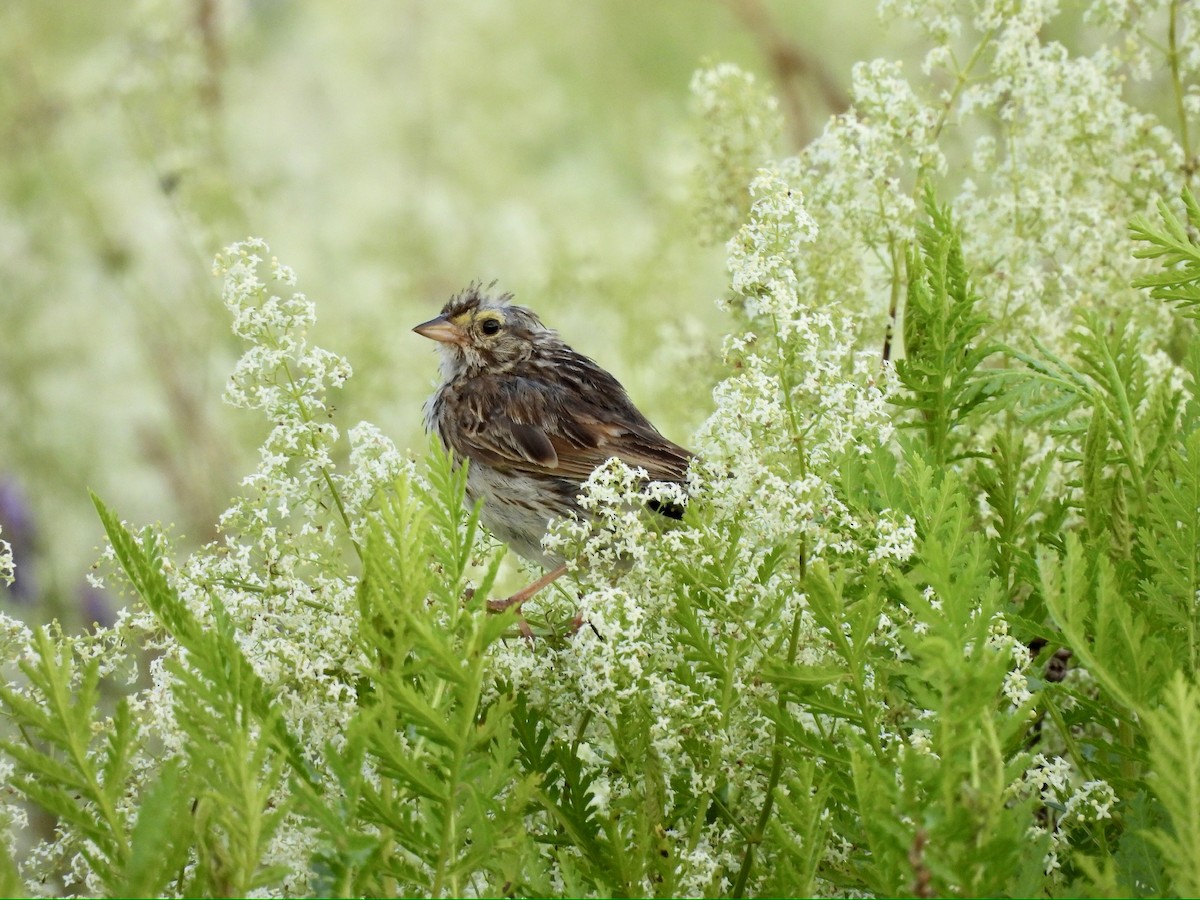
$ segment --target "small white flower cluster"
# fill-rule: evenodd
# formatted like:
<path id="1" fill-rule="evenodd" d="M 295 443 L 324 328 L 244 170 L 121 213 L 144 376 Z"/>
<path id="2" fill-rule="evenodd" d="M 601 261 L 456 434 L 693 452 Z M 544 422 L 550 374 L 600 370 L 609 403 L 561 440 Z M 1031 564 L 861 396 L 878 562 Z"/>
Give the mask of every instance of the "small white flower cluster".
<path id="1" fill-rule="evenodd" d="M 878 11 L 881 21 L 886 23 L 897 20 L 915 24 L 937 45 L 945 45 L 960 34 L 962 26 L 958 0 L 878 0 Z"/>
<path id="2" fill-rule="evenodd" d="M 918 727 L 911 730 L 908 736 L 908 746 L 911 750 L 934 759 L 940 759 L 939 755 L 934 748 L 932 740 L 932 733 L 927 729 Z M 928 711 L 924 711 L 928 716 Z"/>
<path id="3" fill-rule="evenodd" d="M 0 659 L 11 660 L 16 660 L 26 655 L 32 641 L 32 631 L 21 621 L 4 613 L 0 613 Z"/>
<path id="4" fill-rule="evenodd" d="M 330 453 L 340 434 L 330 420 L 325 391 L 341 386 L 351 374 L 349 364 L 339 356 L 308 345 L 305 333 L 315 320 L 315 305 L 298 291 L 280 297 L 259 277 L 268 249 L 263 241 L 253 239 L 229 247 L 217 261 L 213 273 L 224 276 L 223 302 L 233 316 L 233 332 L 249 344 L 226 387 L 225 400 L 233 406 L 261 410 L 275 425 L 260 451 L 260 467 L 242 482 L 251 492 L 221 517 L 223 531 L 265 522 L 273 513 L 285 517 L 297 510 L 309 517 L 320 509 L 321 496 L 304 497 L 303 485 L 324 492 L 325 484 L 321 474 L 334 468 Z M 295 273 L 272 258 L 269 265 L 271 282 L 287 288 L 295 285 Z"/>
<path id="5" fill-rule="evenodd" d="M 8 585 L 13 584 L 15 576 L 15 568 L 11 546 L 7 541 L 0 539 L 0 580 Z"/>
<path id="6" fill-rule="evenodd" d="M 728 895 L 731 881 L 728 873 L 735 871 L 736 855 L 729 849 L 737 846 L 737 833 L 730 827 L 710 830 L 692 847 L 679 851 L 676 872 L 679 880 L 676 885 L 676 897 L 720 896 Z M 645 894 L 650 897 L 653 893 L 653 886 L 648 886 Z"/>
<path id="7" fill-rule="evenodd" d="M 1031 652 L 1025 644 L 1009 634 L 1009 624 L 1003 615 L 996 614 L 990 622 L 987 646 L 1001 653 L 1010 654 L 1013 666 L 1006 675 L 1003 686 L 1003 691 L 1015 710 L 1024 708 L 1032 716 L 1037 712 L 1028 705 L 1033 699 L 1033 695 L 1029 688 L 1028 671 L 1033 661 Z"/>
<path id="8" fill-rule="evenodd" d="M 856 318 L 846 312 L 840 295 L 821 296 L 805 248 L 817 241 L 817 229 L 799 191 L 789 185 L 798 163 L 793 160 L 759 173 L 751 187 L 755 199 L 748 221 L 729 243 L 729 266 L 735 298 L 724 301 L 727 308 L 740 310 L 750 329 L 726 341 L 726 357 L 734 372 L 714 390 L 715 410 L 696 437 L 704 462 L 697 472 L 715 507 L 754 509 L 746 524 L 766 546 L 805 536 L 811 558 L 826 551 L 851 552 L 860 543 L 858 522 L 835 492 L 836 468 L 846 453 L 866 454 L 890 441 L 893 431 L 888 403 L 888 382 L 877 355 L 860 351 Z"/>
<path id="9" fill-rule="evenodd" d="M 885 510 L 878 518 L 875 524 L 875 546 L 868 552 L 868 559 L 872 562 L 885 562 L 906 563 L 916 552 L 917 536 L 915 522 L 911 516 L 905 515 L 901 521 L 896 521 L 894 516 Z"/>
<path id="10" fill-rule="evenodd" d="M 743 221 L 749 201 L 747 186 L 756 170 L 773 156 L 782 131 L 782 120 L 776 99 L 749 73 L 730 63 L 722 63 L 713 67 L 697 70 L 691 81 L 694 112 L 700 124 L 701 152 L 694 179 L 700 231 L 703 237 L 713 242 L 726 240 Z"/>
<path id="11" fill-rule="evenodd" d="M 1044 860 L 1045 872 L 1050 875 L 1061 867 L 1059 852 L 1070 846 L 1072 828 L 1093 824 L 1112 817 L 1112 809 L 1117 800 L 1114 789 L 1105 780 L 1082 780 L 1070 761 L 1060 756 L 1048 756 L 1038 752 L 1030 761 L 1022 776 L 1008 788 L 1008 792 L 1015 800 L 1035 796 L 1046 810 L 1046 823 L 1030 825 L 1029 837 L 1049 836 L 1049 848 Z"/>
<path id="12" fill-rule="evenodd" d="M 546 549 L 580 561 L 594 567 L 618 569 L 638 564 L 646 557 L 650 539 L 641 512 L 648 502 L 683 508 L 686 503 L 686 494 L 678 485 L 649 481 L 645 469 L 628 467 L 618 459 L 612 458 L 594 471 L 585 483 L 579 497 L 580 506 L 587 512 L 588 519 L 559 521 L 548 533 L 543 542 Z"/>
<path id="13" fill-rule="evenodd" d="M 1064 806 L 1063 821 L 1081 823 L 1103 820 L 1112 818 L 1112 807 L 1117 801 L 1114 789 L 1105 781 L 1097 779 L 1086 781 L 1079 785 L 1067 800 Z"/>
<path id="14" fill-rule="evenodd" d="M 922 595 L 924 600 L 929 603 L 931 609 L 936 612 L 943 609 L 944 602 L 937 594 L 934 588 L 930 585 L 925 585 L 922 590 Z M 913 632 L 919 635 L 928 633 L 929 627 L 927 622 L 922 620 L 918 620 L 913 623 Z"/>
<path id="15" fill-rule="evenodd" d="M 30 659 L 33 636 L 31 631 L 22 621 L 0 612 L 0 660 L 14 661 Z M 0 839 L 5 840 L 7 847 L 20 846 L 12 837 L 24 834 L 29 825 L 29 810 L 13 790 L 0 790 Z M 13 764 L 6 758 L 0 756 L 0 786 L 8 783 L 14 770 Z M 4 678 L 12 677 L 5 665 Z"/>
<path id="16" fill-rule="evenodd" d="M 0 797 L 0 839 L 6 840 L 6 846 L 12 847 L 18 844 L 12 839 L 23 832 L 29 825 L 29 812 L 27 807 L 12 796 L 13 792 L 5 790 Z M 9 784 L 16 768 L 8 759 L 0 759 L 0 784 Z M 4 627 L 8 623 L 0 623 L 0 627 Z M 35 896 L 31 892 L 28 896 Z"/>
<path id="17" fill-rule="evenodd" d="M 757 675 L 780 628 L 770 611 L 786 621 L 801 613 L 804 598 L 790 593 L 795 581 L 780 576 L 762 584 L 756 572 L 769 548 L 749 539 L 728 546 L 724 539 L 746 510 L 711 509 L 714 520 L 684 527 L 660 523 L 644 509 L 647 498 L 668 504 L 685 500 L 677 486 L 645 482 L 645 473 L 612 459 L 589 479 L 580 498 L 591 519 L 557 523 L 545 544 L 580 561 L 574 577 L 582 592 L 580 597 L 541 596 L 530 602 L 552 620 L 568 622 L 576 615 L 584 624 L 563 644 L 539 644 L 532 653 L 523 641 L 498 645 L 493 659 L 498 680 L 519 690 L 550 718 L 556 740 L 578 744 L 577 754 L 592 785 L 591 804 L 597 815 L 623 828 L 622 805 L 647 792 L 663 797 L 667 806 L 680 801 L 679 790 L 700 797 L 722 785 L 747 800 L 764 795 L 763 768 L 744 764 L 768 755 L 772 731 L 762 705 L 770 692 Z M 717 873 L 735 871 L 740 843 L 721 819 L 666 833 L 681 892 L 705 893 Z M 696 580 L 706 571 L 721 584 L 706 588 L 705 604 L 685 599 L 698 627 L 715 648 L 733 647 L 727 683 L 691 661 L 676 620 L 681 592 L 701 590 Z M 654 757 L 664 762 L 663 772 L 630 771 L 613 737 L 632 721 L 641 722 Z M 806 627 L 800 640 L 818 663 L 824 659 L 825 641 Z"/>
<path id="18" fill-rule="evenodd" d="M 336 480 L 347 520 L 348 532 L 352 540 L 361 541 L 366 537 L 361 533 L 368 520 L 367 514 L 380 491 L 400 478 L 415 486 L 427 487 L 424 477 L 412 459 L 402 454 L 391 440 L 376 425 L 363 421 L 349 429 L 347 435 L 350 449 L 347 471 Z"/>
<path id="19" fill-rule="evenodd" d="M 1149 81 L 1162 71 L 1164 19 L 1170 14 L 1176 21 L 1177 47 L 1173 63 L 1178 66 L 1182 84 L 1186 87 L 1184 102 L 1189 116 L 1196 116 L 1200 91 L 1197 81 L 1200 76 L 1200 50 L 1197 45 L 1200 34 L 1200 12 L 1194 4 L 1174 3 L 1170 0 L 1093 0 L 1085 9 L 1085 21 L 1115 34 L 1124 35 L 1124 40 L 1113 45 L 1110 51 L 1115 61 L 1121 63 L 1134 81 Z"/>
<path id="20" fill-rule="evenodd" d="M 751 321 L 776 319 L 788 325 L 806 303 L 802 302 L 797 264 L 804 246 L 816 240 L 817 226 L 805 207 L 801 195 L 790 187 L 788 174 L 794 175 L 794 158 L 782 167 L 761 169 L 750 184 L 750 194 L 753 200 L 748 220 L 728 243 L 728 267 L 733 291 L 744 303 L 747 316 Z"/>

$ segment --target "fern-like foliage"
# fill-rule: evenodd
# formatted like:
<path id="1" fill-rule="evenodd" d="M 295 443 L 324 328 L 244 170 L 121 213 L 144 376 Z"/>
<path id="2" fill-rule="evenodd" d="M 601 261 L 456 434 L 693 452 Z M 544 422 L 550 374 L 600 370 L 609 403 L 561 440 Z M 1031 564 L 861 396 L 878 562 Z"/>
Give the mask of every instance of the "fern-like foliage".
<path id="1" fill-rule="evenodd" d="M 1039 619 L 1038 574 L 1036 556 L 1040 546 L 1057 544 L 1062 539 L 1062 528 L 1069 511 L 1067 504 L 1060 499 L 1048 497 L 1048 483 L 1060 459 L 1054 454 L 1048 454 L 1038 461 L 1031 460 L 1019 427 L 1011 416 L 995 436 L 989 458 L 979 462 L 973 473 L 993 515 L 993 526 L 996 533 L 993 547 L 994 571 L 1010 599 L 1023 604 L 1021 615 L 1027 619 Z"/>
<path id="2" fill-rule="evenodd" d="M 1163 859 L 1174 881 L 1174 889 L 1181 896 L 1200 896 L 1200 690 L 1181 675 L 1173 680 L 1164 695 L 1162 705 L 1147 716 L 1147 726 L 1151 739 L 1150 745 L 1151 763 L 1155 778 L 1150 784 L 1170 816 L 1171 829 L 1156 831 L 1153 836 L 1163 851 Z"/>
<path id="3" fill-rule="evenodd" d="M 243 894 L 277 881 L 282 871 L 264 862 L 264 853 L 289 806 L 280 796 L 287 770 L 303 781 L 312 778 L 298 741 L 287 730 L 267 688 L 247 658 L 217 595 L 213 597 L 213 623 L 204 626 L 164 575 L 159 537 L 148 527 L 137 537 L 93 494 L 93 502 L 120 564 L 141 598 L 187 653 L 186 657 L 166 661 L 178 685 L 174 693 L 174 716 L 188 738 L 178 763 L 167 767 L 150 793 L 140 815 L 161 815 L 134 830 L 153 846 L 143 852 L 126 877 L 126 886 L 146 888 L 170 875 L 181 879 L 175 887 L 186 893 Z M 185 874 L 188 848 L 193 852 L 195 865 Z M 163 865 L 163 860 L 175 860 L 178 872 Z M 169 829 L 174 837 L 164 842 L 161 830 Z"/>
<path id="4" fill-rule="evenodd" d="M 514 615 L 489 615 L 484 604 L 502 554 L 494 555 L 474 597 L 464 597 L 463 590 L 478 525 L 477 511 L 464 507 L 465 468 L 456 469 L 440 449 L 434 449 L 428 488 L 402 479 L 373 515 L 364 550 L 364 572 L 358 595 L 361 615 L 358 640 L 369 661 L 358 716 L 347 725 L 345 745 L 328 749 L 329 766 L 345 800 L 334 809 L 327 808 L 325 796 L 314 792 L 304 805 L 313 817 L 324 821 L 331 840 L 320 855 L 323 888 L 336 893 L 420 893 L 429 896 L 545 892 L 522 821 L 537 781 L 520 770 L 520 747 L 509 726 L 515 698 L 493 690 L 488 678 L 488 648 L 513 627 Z M 379 777 L 364 778 L 364 767 Z"/>
<path id="5" fill-rule="evenodd" d="M 1019 893 L 1018 883 L 1031 875 L 1027 834 L 1034 798 L 1012 795 L 1010 786 L 1028 762 L 1023 749 L 1030 718 L 1005 695 L 1006 677 L 1015 666 L 1012 639 L 992 632 L 995 617 L 1004 609 L 1005 592 L 994 574 L 990 542 L 976 529 L 961 478 L 952 472 L 941 473 L 914 453 L 909 453 L 909 502 L 920 537 L 916 566 L 892 578 L 892 591 L 913 614 L 914 625 L 903 634 L 903 643 L 916 665 L 899 667 L 903 673 L 896 683 L 912 709 L 931 710 L 927 752 L 909 748 L 895 760 L 905 775 L 896 784 L 893 802 L 920 825 L 921 842 L 913 829 L 896 829 L 883 814 L 878 799 L 862 795 L 876 780 L 860 774 L 860 807 L 875 804 L 879 815 L 863 817 L 875 834 L 874 843 L 891 847 L 895 879 L 914 880 L 914 859 L 920 856 L 938 893 L 957 883 L 967 895 Z M 987 843 L 986 855 L 999 864 L 982 870 L 974 863 L 980 840 Z M 877 777 L 886 777 L 887 768 L 875 761 Z M 1007 792 L 1013 808 L 1001 814 Z"/>
<path id="6" fill-rule="evenodd" d="M 896 361 L 896 371 L 905 390 L 894 402 L 919 414 L 911 426 L 923 429 L 934 463 L 941 466 L 965 452 L 966 440 L 960 436 L 967 416 L 988 396 L 978 376 L 978 368 L 996 348 L 982 337 L 988 318 L 976 310 L 978 297 L 966 268 L 960 239 L 948 207 L 938 205 L 931 186 L 925 193 L 925 219 L 918 228 L 918 246 L 909 251 L 907 260 L 908 286 L 903 325 L 905 357 Z"/>
<path id="7" fill-rule="evenodd" d="M 1043 594 L 1054 621 L 1061 630 L 1076 657 L 1098 683 L 1126 709 L 1119 715 L 1126 717 L 1151 705 L 1175 669 L 1172 631 L 1157 628 L 1145 609 L 1120 590 L 1114 566 L 1105 555 L 1088 548 L 1075 534 L 1068 535 L 1065 555 L 1060 559 L 1053 552 L 1045 551 L 1039 561 Z"/>
<path id="8" fill-rule="evenodd" d="M 36 658 L 21 660 L 20 668 L 30 685 L 26 694 L 9 685 L 0 685 L 0 703 L 21 727 L 21 738 L 2 741 L 0 745 L 15 767 L 7 785 L 57 818 L 66 827 L 75 830 L 85 840 L 76 850 L 82 854 L 105 886 L 121 883 L 133 854 L 129 836 L 133 817 L 124 800 L 131 773 L 130 762 L 137 744 L 127 704 L 121 703 L 105 728 L 99 701 L 99 659 L 76 660 L 68 647 L 57 645 L 46 628 L 35 631 L 32 647 Z"/>
<path id="9" fill-rule="evenodd" d="M 1187 435 L 1181 446 L 1172 448 L 1162 466 L 1154 475 L 1154 490 L 1149 499 L 1147 517 L 1138 534 L 1138 542 L 1145 555 L 1145 575 L 1141 589 L 1155 616 L 1169 633 L 1185 636 L 1178 659 L 1193 677 L 1200 669 L 1200 575 L 1200 430 Z"/>
<path id="10" fill-rule="evenodd" d="M 1137 279 L 1134 283 L 1135 287 L 1149 288 L 1151 296 L 1177 305 L 1184 316 L 1195 319 L 1200 317 L 1200 204 L 1190 189 L 1185 187 L 1182 193 L 1185 219 L 1181 220 L 1162 198 L 1156 204 L 1162 222 L 1156 225 L 1143 216 L 1135 217 L 1130 225 L 1131 237 L 1148 245 L 1135 251 L 1135 257 L 1160 260 L 1165 270 Z"/>

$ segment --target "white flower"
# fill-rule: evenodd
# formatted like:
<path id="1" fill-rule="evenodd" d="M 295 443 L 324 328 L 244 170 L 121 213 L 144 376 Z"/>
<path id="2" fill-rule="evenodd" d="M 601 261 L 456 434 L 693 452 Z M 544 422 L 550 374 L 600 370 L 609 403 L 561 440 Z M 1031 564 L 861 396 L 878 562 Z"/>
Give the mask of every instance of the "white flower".
<path id="1" fill-rule="evenodd" d="M 709 241 L 724 241 L 734 232 L 743 219 L 749 200 L 747 185 L 756 170 L 772 156 L 782 131 L 782 120 L 776 99 L 757 82 L 754 76 L 729 63 L 722 63 L 717 66 L 698 70 L 691 80 L 693 108 L 701 126 L 701 154 L 694 177 L 697 211 L 702 236 Z"/>
<path id="2" fill-rule="evenodd" d="M 911 516 L 905 515 L 899 523 L 886 513 L 880 515 L 876 523 L 876 544 L 867 557 L 873 562 L 885 561 L 906 562 L 915 554 L 917 538 L 915 522 Z"/>
<path id="3" fill-rule="evenodd" d="M 1111 818 L 1111 810 L 1116 801 L 1114 789 L 1104 780 L 1090 780 L 1081 783 L 1067 800 L 1064 806 L 1063 818 L 1069 821 L 1073 820 L 1079 823 L 1091 822 Z"/>
<path id="4" fill-rule="evenodd" d="M 12 554 L 11 545 L 6 541 L 0 539 L 0 580 L 9 586 L 14 582 L 15 568 Z"/>

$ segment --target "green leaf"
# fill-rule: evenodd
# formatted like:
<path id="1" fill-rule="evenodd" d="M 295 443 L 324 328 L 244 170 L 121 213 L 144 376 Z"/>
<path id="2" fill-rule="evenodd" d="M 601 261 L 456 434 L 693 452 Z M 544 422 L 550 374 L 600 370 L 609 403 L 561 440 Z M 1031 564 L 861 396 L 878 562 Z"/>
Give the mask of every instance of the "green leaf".
<path id="1" fill-rule="evenodd" d="M 516 621 L 515 613 L 489 614 L 484 600 L 494 580 L 500 556 L 493 554 L 472 597 L 465 591 L 476 544 L 478 510 L 464 503 L 465 471 L 444 453 L 435 453 L 430 463 L 430 488 L 419 491 L 402 479 L 384 499 L 369 523 L 363 556 L 364 571 L 358 595 L 361 616 L 357 640 L 370 664 L 364 707 L 349 725 L 346 748 L 331 749 L 330 767 L 346 792 L 346 806 L 336 815 L 316 813 L 350 833 L 333 839 L 320 855 L 332 881 L 347 890 L 394 893 L 399 883 L 408 892 L 457 895 L 489 883 L 499 889 L 528 867 L 533 891 L 539 866 L 525 864 L 534 856 L 525 816 L 536 800 L 536 777 L 519 769 L 520 742 L 512 733 L 513 698 L 493 695 L 489 677 L 490 649 Z M 379 773 L 378 783 L 364 782 L 359 773 L 364 765 Z M 321 803 L 320 792 L 305 792 L 305 805 Z"/>
<path id="2" fill-rule="evenodd" d="M 1113 857 L 1117 875 L 1125 889 L 1119 896 L 1131 896 L 1135 885 L 1143 896 L 1169 896 L 1173 891 L 1158 847 L 1153 838 L 1154 833 L 1166 824 L 1165 809 L 1144 790 L 1139 790 L 1123 808 L 1125 829 Z"/>
<path id="3" fill-rule="evenodd" d="M 1200 430 L 1186 435 L 1183 448 L 1169 450 L 1162 467 L 1155 473 L 1154 490 L 1149 499 L 1148 514 L 1138 532 L 1138 545 L 1146 560 L 1147 576 L 1141 584 L 1147 600 L 1147 612 L 1153 614 L 1162 634 L 1179 636 L 1180 656 L 1193 678 L 1200 669 L 1200 605 L 1196 602 L 1200 587 L 1200 480 Z"/>
<path id="4" fill-rule="evenodd" d="M 104 723 L 99 707 L 99 660 L 92 657 L 77 667 L 71 645 L 53 640 L 47 627 L 33 632 L 33 659 L 22 660 L 19 667 L 30 683 L 28 697 L 12 684 L 0 684 L 0 705 L 19 723 L 21 739 L 0 740 L 0 746 L 13 762 L 16 770 L 7 782 L 12 788 L 56 817 L 91 845 L 78 847 L 103 882 L 109 885 L 128 860 L 127 815 L 123 802 L 129 776 L 129 763 L 138 739 L 130 724 L 127 707 L 121 703 L 113 720 Z"/>
<path id="5" fill-rule="evenodd" d="M 118 560 L 134 588 L 164 626 L 202 667 L 206 673 L 225 686 L 235 702 L 243 701 L 255 719 L 270 728 L 274 737 L 285 751 L 297 776 L 309 781 L 313 776 L 298 741 L 287 730 L 285 722 L 278 714 L 274 696 L 254 670 L 236 639 L 218 596 L 211 593 L 214 618 L 218 628 L 205 628 L 197 619 L 165 577 L 162 565 L 160 543 L 153 531 L 147 527 L 137 539 L 93 492 L 91 498 Z"/>
<path id="6" fill-rule="evenodd" d="M 6 841 L 0 841 L 0 896 L 8 898 L 23 898 L 29 896 L 24 883 L 21 878 L 10 849 Z"/>
<path id="7" fill-rule="evenodd" d="M 1143 216 L 1135 217 L 1130 224 L 1131 237 L 1147 245 L 1134 252 L 1135 257 L 1159 260 L 1166 270 L 1134 280 L 1134 287 L 1148 288 L 1152 297 L 1177 304 L 1186 318 L 1200 318 L 1200 245 L 1195 236 L 1200 227 L 1200 205 L 1191 190 L 1185 186 L 1182 195 L 1186 225 L 1161 198 L 1157 204 L 1161 224 L 1155 225 Z"/>
<path id="8" fill-rule="evenodd" d="M 896 372 L 905 390 L 893 402 L 918 414 L 904 426 L 923 429 L 932 464 L 942 466 L 966 451 L 969 432 L 963 426 L 968 415 L 991 395 L 992 382 L 977 375 L 981 364 L 998 348 L 982 340 L 983 330 L 990 320 L 975 310 L 979 297 L 970 282 L 962 250 L 960 236 L 947 207 L 939 207 L 931 186 L 924 195 L 926 218 L 918 227 L 918 246 L 909 252 L 907 262 L 907 294 L 903 327 L 905 355 L 896 361 Z"/>
<path id="9" fill-rule="evenodd" d="M 1170 832 L 1162 828 L 1151 833 L 1162 851 L 1164 863 L 1173 880 L 1174 892 L 1181 896 L 1200 896 L 1200 690 L 1181 674 L 1177 674 L 1164 692 L 1161 704 L 1146 715 L 1146 727 L 1149 734 L 1151 766 L 1155 777 L 1149 784 L 1168 813 L 1171 823 Z"/>
<path id="10" fill-rule="evenodd" d="M 1113 566 L 1101 549 L 1093 546 L 1086 548 L 1075 534 L 1067 534 L 1066 555 L 1061 559 L 1046 549 L 1038 555 L 1042 592 L 1052 616 L 1078 660 L 1105 690 L 1125 708 L 1124 716 L 1140 712 L 1153 703 L 1171 671 L 1173 663 L 1165 642 L 1167 637 L 1152 628 L 1144 612 L 1135 606 L 1132 598 L 1119 589 Z"/>
<path id="11" fill-rule="evenodd" d="M 114 896 L 139 897 L 160 896 L 167 892 L 167 884 L 182 877 L 194 835 L 191 808 L 192 800 L 191 787 L 182 773 L 181 760 L 174 759 L 167 762 L 158 773 L 157 780 L 140 796 L 136 821 L 130 837 L 131 850 L 128 862 L 113 892 Z"/>

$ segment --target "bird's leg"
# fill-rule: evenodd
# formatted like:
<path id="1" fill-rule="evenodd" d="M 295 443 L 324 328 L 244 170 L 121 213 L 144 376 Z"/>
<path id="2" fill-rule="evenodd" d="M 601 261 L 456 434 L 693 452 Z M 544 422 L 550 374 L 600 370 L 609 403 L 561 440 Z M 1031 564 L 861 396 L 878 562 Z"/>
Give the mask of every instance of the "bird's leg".
<path id="1" fill-rule="evenodd" d="M 527 641 L 532 642 L 534 638 L 533 634 L 520 609 L 521 605 L 536 593 L 562 576 L 567 570 L 567 566 L 564 564 L 547 573 L 523 589 L 502 600 L 488 600 L 487 605 L 488 612 L 500 613 L 516 605 L 518 616 L 518 628 Z"/>
<path id="2" fill-rule="evenodd" d="M 539 591 L 552 583 L 566 573 L 568 566 L 564 564 L 548 572 L 526 587 L 503 600 L 488 600 L 487 607 L 490 612 L 501 612 L 513 606 L 519 606 Z"/>

